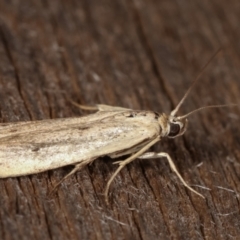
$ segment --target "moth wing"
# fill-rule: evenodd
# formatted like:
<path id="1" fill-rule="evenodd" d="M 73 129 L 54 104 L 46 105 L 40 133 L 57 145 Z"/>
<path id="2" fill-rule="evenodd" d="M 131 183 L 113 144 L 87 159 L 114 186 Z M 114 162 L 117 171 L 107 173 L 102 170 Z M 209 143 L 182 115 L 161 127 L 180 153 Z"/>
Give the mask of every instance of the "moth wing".
<path id="1" fill-rule="evenodd" d="M 0 177 L 18 176 L 40 172 L 76 163 L 121 151 L 133 148 L 151 139 L 157 135 L 159 131 L 159 127 L 156 120 L 152 116 L 130 117 L 126 117 L 127 111 L 121 114 L 104 117 L 97 121 L 91 121 L 82 123 L 74 122 L 61 124 L 57 127 L 53 124 L 50 129 L 45 127 L 33 129 L 28 133 L 24 132 L 13 133 L 0 139 Z"/>
<path id="2" fill-rule="evenodd" d="M 6 140 L 5 137 L 20 134 L 25 134 L 27 135 L 32 132 L 33 133 L 41 130 L 42 131 L 46 131 L 50 132 L 56 130 L 58 130 L 65 127 L 73 126 L 74 124 L 78 124 L 81 126 L 88 124 L 93 124 L 102 120 L 113 116 L 117 114 L 116 112 L 106 112 L 108 111 L 101 112 L 101 111 L 96 113 L 81 117 L 66 118 L 50 119 L 34 121 L 27 121 L 7 123 L 0 123 L 0 142 Z"/>

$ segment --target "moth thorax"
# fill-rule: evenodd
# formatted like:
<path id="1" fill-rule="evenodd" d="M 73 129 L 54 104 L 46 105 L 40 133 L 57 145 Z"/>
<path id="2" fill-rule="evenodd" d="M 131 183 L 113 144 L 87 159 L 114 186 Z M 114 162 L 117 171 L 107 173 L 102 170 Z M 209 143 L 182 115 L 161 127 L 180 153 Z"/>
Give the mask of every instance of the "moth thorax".
<path id="1" fill-rule="evenodd" d="M 163 137 L 167 136 L 169 132 L 169 116 L 164 113 L 162 113 L 158 118 L 158 122 L 161 128 L 160 136 L 161 135 Z"/>

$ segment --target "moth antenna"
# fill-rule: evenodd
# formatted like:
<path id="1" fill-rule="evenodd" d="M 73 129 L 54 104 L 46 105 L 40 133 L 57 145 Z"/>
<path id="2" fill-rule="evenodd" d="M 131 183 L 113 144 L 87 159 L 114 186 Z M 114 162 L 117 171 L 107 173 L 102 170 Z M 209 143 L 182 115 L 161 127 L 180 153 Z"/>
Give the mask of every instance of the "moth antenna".
<path id="1" fill-rule="evenodd" d="M 175 108 L 171 111 L 170 116 L 175 116 L 181 106 L 187 97 L 194 86 L 201 76 L 204 71 L 210 63 L 221 50 L 221 48 L 219 48 L 212 56 L 205 65 L 204 65 L 200 71 L 197 76 L 191 84 L 187 91 L 184 95 L 183 97 Z"/>
<path id="2" fill-rule="evenodd" d="M 212 105 L 201 107 L 190 112 L 182 116 L 177 117 L 178 120 L 186 118 L 190 115 L 192 115 L 192 114 L 205 109 L 210 108 L 219 108 L 226 107 L 239 106 L 239 104 L 223 104 L 221 105 Z"/>

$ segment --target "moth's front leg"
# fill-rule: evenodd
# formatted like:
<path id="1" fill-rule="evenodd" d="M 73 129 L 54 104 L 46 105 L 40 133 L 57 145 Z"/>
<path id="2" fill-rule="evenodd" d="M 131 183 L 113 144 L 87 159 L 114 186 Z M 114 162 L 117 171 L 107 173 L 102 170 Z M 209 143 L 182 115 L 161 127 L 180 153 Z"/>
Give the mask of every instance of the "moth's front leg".
<path id="1" fill-rule="evenodd" d="M 161 139 L 160 138 L 159 136 L 153 139 L 143 147 L 135 153 L 126 159 L 125 160 L 114 162 L 117 164 L 119 164 L 119 166 L 112 176 L 111 177 L 107 183 L 104 195 L 105 195 L 105 200 L 108 205 L 108 194 L 110 186 L 112 182 L 117 175 L 122 169 L 123 168 L 128 164 L 133 161 L 140 156 L 142 156 L 145 151 L 146 151 L 157 142 Z"/>
<path id="2" fill-rule="evenodd" d="M 167 158 L 169 165 L 173 172 L 175 172 L 175 173 L 183 184 L 184 186 L 190 190 L 203 198 L 205 198 L 204 196 L 196 191 L 187 184 L 178 171 L 172 159 L 168 153 L 162 152 L 158 153 L 152 152 L 147 152 L 137 158 L 142 159 L 148 159 L 159 158 L 163 157 Z"/>

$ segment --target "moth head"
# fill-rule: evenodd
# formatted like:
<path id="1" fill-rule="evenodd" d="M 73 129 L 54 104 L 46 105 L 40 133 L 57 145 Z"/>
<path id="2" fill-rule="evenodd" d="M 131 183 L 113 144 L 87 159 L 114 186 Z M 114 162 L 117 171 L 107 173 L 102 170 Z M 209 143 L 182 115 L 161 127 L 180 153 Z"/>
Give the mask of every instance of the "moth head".
<path id="1" fill-rule="evenodd" d="M 169 116 L 168 123 L 168 130 L 167 137 L 172 138 L 174 138 L 180 136 L 184 134 L 187 128 L 188 122 L 188 120 L 186 118 L 182 119 L 178 119 L 177 117 Z"/>

